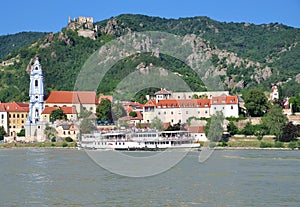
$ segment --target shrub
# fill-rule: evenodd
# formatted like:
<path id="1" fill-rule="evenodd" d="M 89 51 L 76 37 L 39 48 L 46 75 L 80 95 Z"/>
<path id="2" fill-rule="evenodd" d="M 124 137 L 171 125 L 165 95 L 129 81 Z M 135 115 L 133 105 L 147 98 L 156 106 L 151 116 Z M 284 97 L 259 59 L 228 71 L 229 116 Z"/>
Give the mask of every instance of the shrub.
<path id="1" fill-rule="evenodd" d="M 50 145 L 53 147 L 57 146 L 53 143 Z"/>
<path id="2" fill-rule="evenodd" d="M 131 111 L 129 114 L 129 116 L 133 117 L 137 117 L 137 113 L 135 111 Z"/>
<path id="3" fill-rule="evenodd" d="M 25 136 L 25 129 L 21 129 L 21 130 L 18 134 L 17 132 L 17 136 L 21 137 Z"/>
<path id="4" fill-rule="evenodd" d="M 298 149 L 300 149 L 300 140 L 297 141 Z"/>
<path id="5" fill-rule="evenodd" d="M 225 147 L 227 147 L 228 146 L 227 142 L 223 141 L 222 142 L 218 144 L 218 146 Z"/>
<path id="6" fill-rule="evenodd" d="M 51 140 L 51 142 L 56 142 L 56 137 L 54 135 Z"/>
<path id="7" fill-rule="evenodd" d="M 216 143 L 215 142 L 211 142 L 210 144 L 209 142 L 209 147 L 212 148 L 216 147 Z"/>
<path id="8" fill-rule="evenodd" d="M 73 139 L 71 137 L 67 137 L 65 138 L 66 142 L 73 142 Z"/>
<path id="9" fill-rule="evenodd" d="M 68 145 L 68 144 L 64 142 L 63 144 L 62 142 L 62 147 L 67 147 Z"/>
<path id="10" fill-rule="evenodd" d="M 257 138 L 260 142 L 263 138 L 263 136 L 262 135 L 258 135 Z"/>
<path id="11" fill-rule="evenodd" d="M 297 147 L 297 142 L 296 142 L 292 141 L 294 142 L 289 142 L 288 147 L 292 149 L 298 148 Z"/>
<path id="12" fill-rule="evenodd" d="M 260 148 L 269 148 L 274 146 L 270 143 L 262 142 L 260 144 Z"/>
<path id="13" fill-rule="evenodd" d="M 274 145 L 274 147 L 279 148 L 284 148 L 284 143 L 282 142 L 276 141 Z"/>

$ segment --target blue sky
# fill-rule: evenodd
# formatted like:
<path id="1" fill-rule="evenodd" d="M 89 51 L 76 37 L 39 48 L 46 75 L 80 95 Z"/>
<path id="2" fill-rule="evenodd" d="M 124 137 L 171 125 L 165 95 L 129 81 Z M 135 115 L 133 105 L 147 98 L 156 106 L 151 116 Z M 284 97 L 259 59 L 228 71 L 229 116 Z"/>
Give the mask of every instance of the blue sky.
<path id="1" fill-rule="evenodd" d="M 202 16 L 207 16 L 215 20 L 226 22 L 247 22 L 256 24 L 276 22 L 295 27 L 300 28 L 300 1 L 298 0 L 210 0 L 185 0 L 181 1 L 171 0 L 53 0 L 49 1 L 41 0 L 8 0 L 1 2 L 0 23 L 0 35 L 12 34 L 23 31 L 35 31 L 56 32 L 67 25 L 68 16 L 74 17 L 83 16 L 90 16 L 94 17 L 94 21 L 98 21 L 125 13 L 141 14 L 171 18 Z"/>

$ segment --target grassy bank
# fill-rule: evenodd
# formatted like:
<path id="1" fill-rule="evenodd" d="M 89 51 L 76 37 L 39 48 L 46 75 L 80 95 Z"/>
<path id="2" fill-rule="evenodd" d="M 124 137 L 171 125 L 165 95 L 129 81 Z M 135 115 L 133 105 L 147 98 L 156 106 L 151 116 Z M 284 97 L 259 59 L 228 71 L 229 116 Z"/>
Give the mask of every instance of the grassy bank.
<path id="1" fill-rule="evenodd" d="M 49 148 L 62 147 L 66 148 L 70 147 L 73 148 L 77 147 L 77 143 L 75 142 L 51 142 L 39 143 L 35 142 L 37 143 L 0 143 L 0 148 L 10 148 L 27 147 L 45 147 Z"/>

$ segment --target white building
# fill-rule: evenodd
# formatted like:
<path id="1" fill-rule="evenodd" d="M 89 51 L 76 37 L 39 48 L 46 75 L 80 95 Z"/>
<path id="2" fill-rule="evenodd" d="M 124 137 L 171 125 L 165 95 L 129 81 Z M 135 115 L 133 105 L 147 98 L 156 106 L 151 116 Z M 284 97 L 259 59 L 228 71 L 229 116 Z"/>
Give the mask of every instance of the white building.
<path id="1" fill-rule="evenodd" d="M 186 123 L 189 118 L 192 117 L 198 118 L 205 117 L 207 118 L 210 117 L 210 99 L 196 99 L 178 100 L 171 99 L 167 100 L 159 100 L 156 104 L 154 100 L 148 101 L 144 106 L 143 116 L 144 114 L 143 123 L 150 123 L 153 118 L 157 117 L 164 123 L 169 123 L 173 124 L 182 123 Z"/>
<path id="2" fill-rule="evenodd" d="M 276 85 L 273 85 L 271 89 L 270 98 L 270 100 L 274 101 L 272 100 L 278 100 L 279 98 L 279 94 L 278 89 Z"/>
<path id="3" fill-rule="evenodd" d="M 210 115 L 212 115 L 216 113 L 217 111 L 221 111 L 223 113 L 224 117 L 239 117 L 238 96 L 218 96 L 216 97 L 212 97 L 211 102 Z"/>
<path id="4" fill-rule="evenodd" d="M 225 117 L 238 117 L 239 115 L 238 96 L 233 96 L 227 95 L 222 92 L 210 92 L 209 96 L 213 94 L 223 94 L 220 96 L 214 96 L 210 98 L 205 98 L 193 99 L 190 97 L 187 99 L 170 99 L 169 93 L 165 93 L 164 89 L 155 94 L 155 99 L 150 100 L 144 105 L 143 112 L 143 123 L 150 123 L 156 116 L 164 123 L 169 123 L 173 124 L 182 123 L 182 124 L 187 123 L 187 120 L 192 117 L 199 118 L 208 118 L 212 115 L 216 113 L 217 111 L 221 111 Z M 179 95 L 185 94 L 185 95 L 189 94 L 184 92 Z M 165 97 L 165 99 L 162 98 Z"/>

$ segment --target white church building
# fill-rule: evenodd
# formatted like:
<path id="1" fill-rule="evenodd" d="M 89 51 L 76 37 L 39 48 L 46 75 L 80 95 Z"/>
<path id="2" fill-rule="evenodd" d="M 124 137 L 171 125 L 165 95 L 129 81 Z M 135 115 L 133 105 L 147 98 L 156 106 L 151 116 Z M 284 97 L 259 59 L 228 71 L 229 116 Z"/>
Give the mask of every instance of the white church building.
<path id="1" fill-rule="evenodd" d="M 26 135 L 25 136 L 27 141 L 37 141 L 39 142 L 44 141 L 44 133 L 45 123 L 40 120 L 41 119 L 41 115 L 44 109 L 44 82 L 43 71 L 40 63 L 38 59 L 37 57 L 34 63 L 31 67 L 30 76 L 30 85 L 29 94 L 30 98 L 29 109 L 29 113 L 26 121 L 25 130 Z"/>

